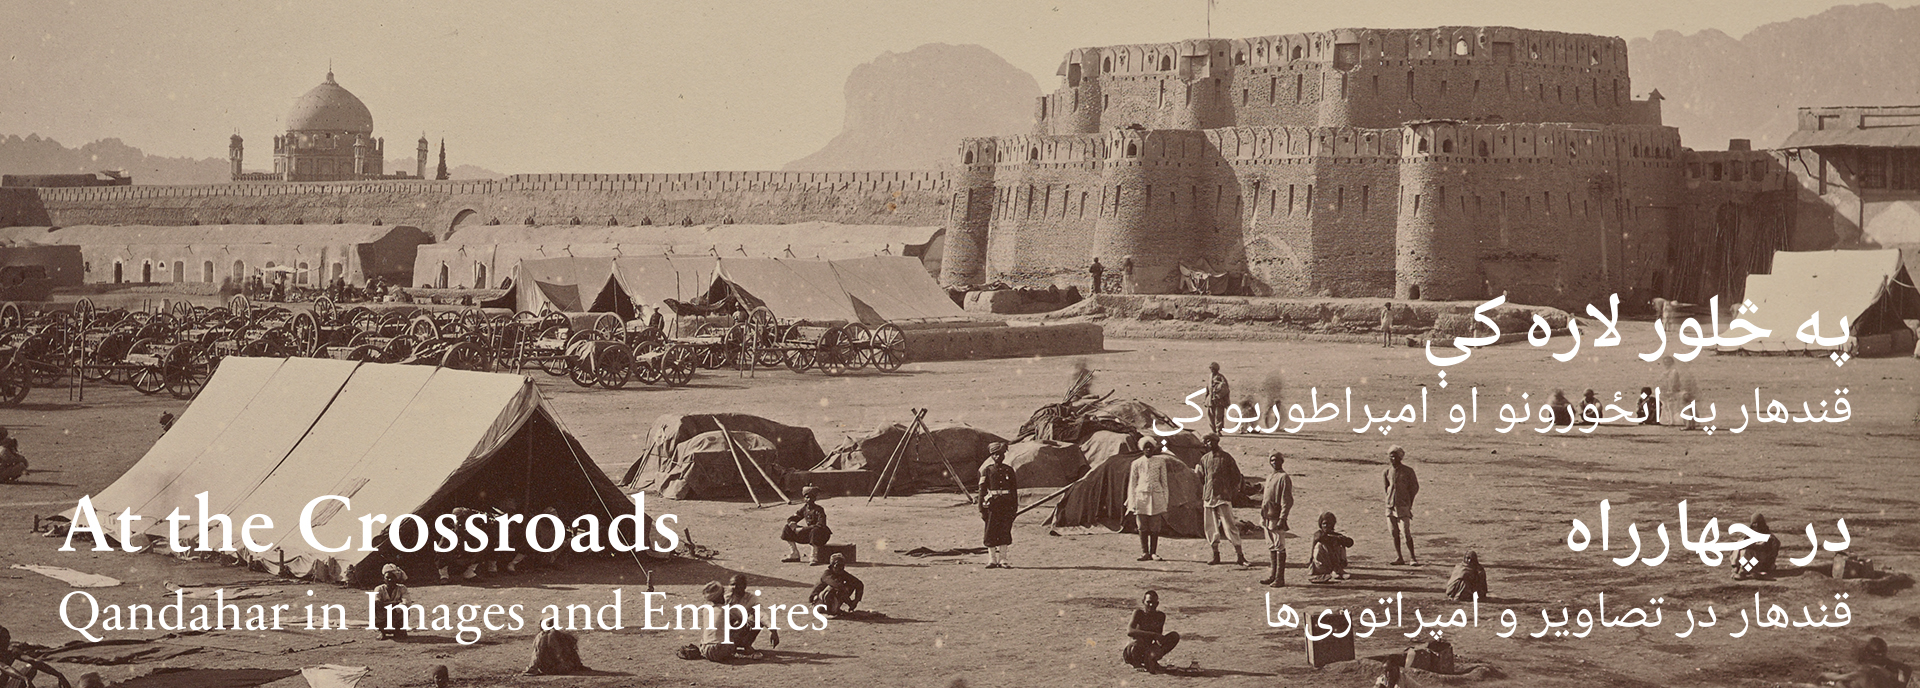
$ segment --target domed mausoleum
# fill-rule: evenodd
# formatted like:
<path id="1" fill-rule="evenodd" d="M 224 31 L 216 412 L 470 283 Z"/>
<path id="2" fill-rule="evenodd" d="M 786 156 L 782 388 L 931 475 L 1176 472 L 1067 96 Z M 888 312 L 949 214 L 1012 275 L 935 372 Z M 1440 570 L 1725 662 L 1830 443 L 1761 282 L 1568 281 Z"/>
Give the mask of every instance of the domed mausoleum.
<path id="1" fill-rule="evenodd" d="M 419 140 L 416 150 L 417 167 L 412 176 L 400 171 L 392 175 L 384 174 L 384 140 L 373 136 L 373 120 L 371 112 L 361 100 L 336 82 L 333 73 L 329 71 L 324 81 L 296 99 L 286 118 L 286 133 L 274 138 L 274 173 L 244 173 L 242 168 L 243 142 L 238 133 L 232 137 L 229 152 L 233 181 L 337 181 L 424 178 L 428 146 L 424 136 Z"/>

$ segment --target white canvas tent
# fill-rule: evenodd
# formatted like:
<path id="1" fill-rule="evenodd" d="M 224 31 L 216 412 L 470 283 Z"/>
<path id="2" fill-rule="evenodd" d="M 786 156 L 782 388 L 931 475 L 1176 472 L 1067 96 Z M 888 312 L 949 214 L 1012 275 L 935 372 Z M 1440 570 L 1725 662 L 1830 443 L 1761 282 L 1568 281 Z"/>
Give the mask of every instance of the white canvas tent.
<path id="1" fill-rule="evenodd" d="M 1858 353 L 1862 340 L 1909 329 L 1904 319 L 1920 318 L 1920 294 L 1897 249 L 1797 252 L 1775 251 L 1771 274 L 1748 275 L 1744 297 L 1758 309 L 1742 317 L 1758 328 L 1770 330 L 1770 335 L 1747 343 L 1738 350 L 1768 352 L 1843 350 Z M 1830 338 L 1846 334 L 1846 341 L 1836 346 L 1802 342 L 1796 337 L 1802 325 L 1817 312 L 1819 316 L 1819 335 Z M 1842 317 L 1848 322 L 1844 332 L 1841 326 Z"/>
<path id="2" fill-rule="evenodd" d="M 267 553 L 247 553 L 235 531 L 236 556 L 261 563 L 280 573 L 332 582 L 365 582 L 386 562 L 414 563 L 411 556 L 393 550 L 380 530 L 375 552 L 359 552 L 362 514 L 433 516 L 459 506 L 486 507 L 510 497 L 528 514 L 554 506 L 565 520 L 588 513 L 607 521 L 632 505 L 557 422 L 534 385 L 522 376 L 426 367 L 298 358 L 287 359 L 228 357 L 178 422 L 134 466 L 92 500 L 103 520 L 128 508 L 143 518 L 133 524 L 132 541 L 164 550 L 168 529 L 165 517 L 174 510 L 198 518 L 197 493 L 208 492 L 208 511 L 232 516 L 236 532 L 253 513 L 270 517 L 273 527 L 253 532 L 256 541 L 275 543 Z M 351 511 L 323 503 L 313 518 L 315 540 L 330 547 L 354 538 L 356 547 L 335 554 L 314 549 L 300 533 L 301 512 L 311 500 L 326 494 L 350 498 Z M 182 527 L 182 535 L 199 539 L 197 520 Z M 209 544 L 218 548 L 223 537 L 217 527 L 209 535 Z M 110 519 L 111 533 L 118 537 L 119 522 Z"/>

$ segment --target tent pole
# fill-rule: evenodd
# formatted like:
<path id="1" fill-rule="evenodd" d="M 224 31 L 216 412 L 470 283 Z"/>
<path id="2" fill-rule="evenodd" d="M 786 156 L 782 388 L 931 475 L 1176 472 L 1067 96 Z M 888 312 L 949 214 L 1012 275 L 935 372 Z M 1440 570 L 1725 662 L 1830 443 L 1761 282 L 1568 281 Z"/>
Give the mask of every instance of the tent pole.
<path id="1" fill-rule="evenodd" d="M 903 436 L 900 446 L 899 456 L 894 463 L 893 471 L 887 477 L 887 484 L 883 495 L 891 498 L 891 488 L 897 476 L 900 465 L 905 462 L 906 449 L 913 439 L 920 420 L 928 409 L 911 409 L 914 414 L 914 419 Z"/>
<path id="2" fill-rule="evenodd" d="M 873 500 L 874 496 L 880 493 L 883 484 L 888 483 L 887 476 L 894 466 L 896 458 L 901 455 L 911 434 L 910 426 L 895 448 L 890 454 L 880 473 L 876 478 L 876 482 L 870 491 L 869 502 Z M 890 498 L 890 485 L 888 495 Z"/>
<path id="3" fill-rule="evenodd" d="M 1046 496 L 1018 510 L 1015 515 L 1016 518 L 1021 515 L 1061 495 L 1084 480 L 1086 476 L 1084 474 L 1082 477 Z"/>
<path id="4" fill-rule="evenodd" d="M 791 504 L 792 500 L 771 477 L 754 457 L 744 447 L 740 447 L 731 437 L 730 430 L 715 416 L 715 422 L 721 429 L 731 448 L 738 448 L 740 454 L 744 455 L 747 461 L 753 465 L 758 473 L 767 481 L 777 495 L 787 504 Z"/>
<path id="5" fill-rule="evenodd" d="M 735 449 L 727 430 L 722 427 L 723 438 L 727 440 L 727 447 L 730 455 L 733 459 L 737 469 L 751 498 L 755 503 L 757 508 L 763 506 L 752 486 L 750 478 L 744 469 L 739 453 Z"/>

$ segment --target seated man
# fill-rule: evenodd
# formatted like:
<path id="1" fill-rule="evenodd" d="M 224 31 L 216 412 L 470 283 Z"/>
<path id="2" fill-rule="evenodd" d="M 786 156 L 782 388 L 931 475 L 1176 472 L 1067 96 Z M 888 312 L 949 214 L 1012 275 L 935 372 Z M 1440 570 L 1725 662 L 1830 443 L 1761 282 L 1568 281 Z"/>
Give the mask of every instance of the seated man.
<path id="1" fill-rule="evenodd" d="M 1325 583 L 1348 579 L 1347 566 L 1347 549 L 1355 544 L 1352 539 L 1334 531 L 1338 519 L 1330 512 L 1325 512 L 1318 518 L 1318 529 L 1314 534 L 1310 543 L 1311 551 L 1309 562 L 1309 581 L 1315 583 Z"/>
<path id="2" fill-rule="evenodd" d="M 13 482 L 22 476 L 28 471 L 29 463 L 18 450 L 18 439 L 11 437 L 0 437 L 0 482 Z"/>
<path id="3" fill-rule="evenodd" d="M 1766 540 L 1739 550 L 1732 559 L 1732 575 L 1735 580 L 1745 580 L 1749 579 L 1770 580 L 1776 567 L 1781 542 L 1777 535 L 1773 535 L 1763 515 L 1756 513 L 1748 526 L 1757 533 L 1768 536 Z"/>
<path id="4" fill-rule="evenodd" d="M 735 574 L 729 579 L 726 597 L 726 604 L 730 605 L 728 609 L 728 620 L 737 649 L 736 654 L 746 659 L 759 659 L 762 655 L 753 647 L 763 630 L 753 627 L 753 608 L 756 604 L 753 593 L 747 589 L 747 577 L 742 574 Z M 769 636 L 769 648 L 777 648 L 779 644 L 779 635 L 777 629 L 766 629 Z"/>
<path id="5" fill-rule="evenodd" d="M 787 520 L 780 538 L 790 544 L 791 555 L 781 561 L 790 563 L 803 561 L 798 544 L 808 544 L 811 548 L 811 565 L 821 565 L 825 563 L 822 554 L 823 548 L 828 542 L 832 532 L 828 526 L 824 508 L 816 503 L 818 491 L 817 486 L 807 485 L 802 490 L 804 503 L 796 513 Z"/>
<path id="6" fill-rule="evenodd" d="M 573 634 L 565 630 L 549 629 L 540 631 L 534 639 L 533 656 L 528 668 L 523 672 L 527 675 L 563 675 L 590 671 L 581 660 L 578 651 L 578 638 Z"/>
<path id="7" fill-rule="evenodd" d="M 1123 648 L 1122 657 L 1127 664 L 1150 673 L 1158 673 L 1161 668 L 1158 662 L 1176 647 L 1180 639 L 1178 632 L 1168 632 L 1164 630 L 1166 614 L 1158 610 L 1159 598 L 1156 591 L 1147 590 L 1141 599 L 1141 608 L 1134 611 L 1129 626 L 1128 634 L 1132 641 Z"/>
<path id="8" fill-rule="evenodd" d="M 855 610 L 864 596 L 864 584 L 860 579 L 845 571 L 844 555 L 836 553 L 831 558 L 817 585 L 813 589 L 809 596 L 810 604 L 824 605 L 826 614 L 831 617 L 837 617 Z"/>
<path id="9" fill-rule="evenodd" d="M 480 520 L 475 521 L 483 532 L 491 531 L 490 522 L 481 511 L 466 507 L 455 507 L 451 512 L 455 520 L 457 532 L 461 533 L 460 544 L 451 551 L 436 554 L 436 566 L 440 583 L 447 584 L 453 582 L 449 571 L 458 572 L 461 580 L 473 580 L 479 577 L 479 570 L 482 564 L 493 560 L 491 551 L 467 552 L 469 546 L 478 547 L 482 542 L 465 528 L 471 517 L 480 516 Z"/>
<path id="10" fill-rule="evenodd" d="M 1488 588 L 1485 570 L 1477 559 L 1477 552 L 1469 551 L 1463 562 L 1455 567 L 1447 583 L 1445 591 L 1448 598 L 1457 601 L 1472 601 L 1476 595 L 1483 600 L 1488 596 Z"/>
<path id="11" fill-rule="evenodd" d="M 701 657 L 714 662 L 726 662 L 734 658 L 736 651 L 736 645 L 729 641 L 729 635 L 726 630 L 726 616 L 720 615 L 715 619 L 715 623 L 702 630 L 702 638 L 698 648 Z M 725 603 L 724 587 L 719 581 L 710 581 L 703 588 L 703 594 L 707 602 L 720 611 Z"/>
<path id="12" fill-rule="evenodd" d="M 404 606 L 410 603 L 408 590 L 404 583 L 406 575 L 403 569 L 396 564 L 388 563 L 382 567 L 383 584 L 375 588 L 375 615 L 381 639 L 393 638 L 403 640 L 407 638 L 408 630 L 404 624 L 405 615 Z"/>
<path id="13" fill-rule="evenodd" d="M 59 688 L 71 688 L 68 679 L 48 664 L 21 654 L 12 645 L 10 631 L 5 627 L 0 625 L 0 686 L 12 686 L 16 685 L 30 687 L 34 685 L 34 678 L 41 673 L 53 676 L 57 680 Z M 15 668 L 15 662 L 25 664 L 27 668 L 23 671 Z"/>
<path id="14" fill-rule="evenodd" d="M 1845 674 L 1821 673 L 1821 679 L 1846 688 L 1904 688 L 1910 684 L 1911 671 L 1908 666 L 1887 657 L 1887 643 L 1879 637 L 1871 637 L 1857 656 L 1860 666 L 1854 671 Z"/>

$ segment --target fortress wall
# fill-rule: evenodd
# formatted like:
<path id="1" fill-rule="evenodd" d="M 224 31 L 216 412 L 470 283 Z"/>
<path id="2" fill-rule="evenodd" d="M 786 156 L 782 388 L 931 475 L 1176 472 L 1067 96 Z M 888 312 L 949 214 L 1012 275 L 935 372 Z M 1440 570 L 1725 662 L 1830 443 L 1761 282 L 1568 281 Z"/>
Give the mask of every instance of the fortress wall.
<path id="1" fill-rule="evenodd" d="M 1493 27 L 1446 27 L 1410 30 L 1351 29 L 1246 39 L 1198 39 L 1175 43 L 1082 48 L 1069 53 L 1061 88 L 1041 98 L 1038 132 L 1089 133 L 1137 124 L 1150 128 L 1212 128 L 1271 125 L 1393 127 L 1407 121 L 1441 118 L 1474 121 L 1569 121 L 1626 124 L 1659 124 L 1658 104 L 1633 100 L 1625 42 L 1617 38 Z"/>
<path id="2" fill-rule="evenodd" d="M 38 198 L 47 215 L 42 225 L 206 223 L 323 224 L 336 222 L 414 225 L 443 237 L 459 223 L 507 223 L 566 224 L 576 217 L 583 223 L 640 224 L 644 218 L 661 225 L 691 217 L 697 223 L 719 223 L 730 217 L 741 224 L 774 224 L 815 220 L 859 224 L 942 225 L 947 219 L 953 173 L 938 171 L 825 173 L 785 172 L 717 172 L 678 174 L 607 175 L 589 174 L 518 175 L 495 181 L 418 181 L 232 184 L 38 189 Z"/>

